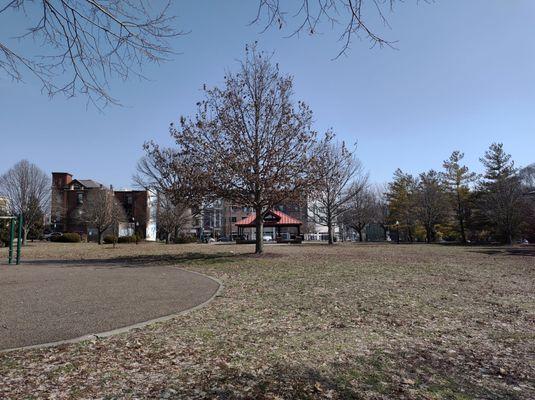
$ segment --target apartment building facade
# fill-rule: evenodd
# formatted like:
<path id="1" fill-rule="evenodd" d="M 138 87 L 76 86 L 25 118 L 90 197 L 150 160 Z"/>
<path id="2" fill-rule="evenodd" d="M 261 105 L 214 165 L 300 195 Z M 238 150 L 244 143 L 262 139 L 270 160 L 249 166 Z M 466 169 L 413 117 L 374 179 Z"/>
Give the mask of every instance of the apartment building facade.
<path id="1" fill-rule="evenodd" d="M 84 222 L 80 215 L 83 206 L 86 202 L 91 201 L 91 194 L 99 190 L 107 189 L 99 182 L 89 179 L 74 179 L 70 173 L 64 172 L 52 172 L 51 212 L 51 226 L 54 231 L 63 232 L 76 232 L 84 236 L 87 235 L 89 240 L 96 238 L 95 229 Z M 110 186 L 109 190 L 113 191 L 115 197 L 122 206 L 125 214 L 125 221 L 120 224 L 119 231 L 120 236 L 130 235 L 134 233 L 147 240 L 156 240 L 156 223 L 153 197 L 150 192 L 143 190 L 115 190 Z"/>

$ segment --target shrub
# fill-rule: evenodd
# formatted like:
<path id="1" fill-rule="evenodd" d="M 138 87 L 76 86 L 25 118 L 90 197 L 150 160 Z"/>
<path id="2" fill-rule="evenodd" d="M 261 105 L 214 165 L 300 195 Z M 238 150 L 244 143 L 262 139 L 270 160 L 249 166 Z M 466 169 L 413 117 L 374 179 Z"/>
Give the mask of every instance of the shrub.
<path id="1" fill-rule="evenodd" d="M 174 243 L 178 244 L 195 243 L 197 242 L 197 237 L 193 235 L 182 235 L 184 234 L 180 235 L 174 239 Z"/>
<path id="2" fill-rule="evenodd" d="M 63 235 L 59 236 L 55 236 L 51 238 L 51 241 L 55 242 L 70 243 L 78 243 L 82 240 L 81 239 L 80 235 L 77 233 L 64 233 Z"/>
<path id="3" fill-rule="evenodd" d="M 116 236 L 112 235 L 106 235 L 105 237 L 104 235 L 103 242 L 106 244 L 114 244 L 112 243 L 117 242 L 117 240 Z"/>
<path id="4" fill-rule="evenodd" d="M 133 235 L 129 236 L 123 236 L 118 238 L 118 243 L 134 243 L 140 240 L 138 236 L 136 235 Z"/>

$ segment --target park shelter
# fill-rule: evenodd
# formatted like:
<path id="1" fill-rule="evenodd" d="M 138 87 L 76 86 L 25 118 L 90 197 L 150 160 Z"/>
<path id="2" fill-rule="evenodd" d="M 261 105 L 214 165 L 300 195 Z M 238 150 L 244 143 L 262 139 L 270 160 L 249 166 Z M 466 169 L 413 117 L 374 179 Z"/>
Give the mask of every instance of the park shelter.
<path id="1" fill-rule="evenodd" d="M 274 240 L 279 238 L 288 239 L 293 239 L 297 236 L 301 236 L 301 226 L 304 224 L 299 220 L 277 210 L 270 210 L 263 215 L 264 231 L 264 236 L 269 236 Z M 252 213 L 240 221 L 236 223 L 238 230 L 238 235 L 241 237 L 245 237 L 251 240 L 255 238 L 256 218 L 256 214 Z"/>

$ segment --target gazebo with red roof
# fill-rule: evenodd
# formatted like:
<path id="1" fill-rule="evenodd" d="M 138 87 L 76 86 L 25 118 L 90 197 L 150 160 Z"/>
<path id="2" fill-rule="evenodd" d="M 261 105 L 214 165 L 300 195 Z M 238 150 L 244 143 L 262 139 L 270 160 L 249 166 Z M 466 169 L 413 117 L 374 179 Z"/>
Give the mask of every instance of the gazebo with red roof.
<path id="1" fill-rule="evenodd" d="M 265 228 L 274 228 L 272 232 L 277 240 L 279 241 L 282 233 L 286 233 L 291 234 L 290 229 L 292 228 L 296 228 L 296 235 L 291 239 L 295 239 L 295 236 L 300 236 L 301 228 L 303 223 L 299 220 L 277 210 L 270 210 L 264 214 L 263 221 Z M 256 214 L 253 213 L 235 224 L 237 227 L 239 236 L 244 236 L 244 228 L 256 228 Z"/>

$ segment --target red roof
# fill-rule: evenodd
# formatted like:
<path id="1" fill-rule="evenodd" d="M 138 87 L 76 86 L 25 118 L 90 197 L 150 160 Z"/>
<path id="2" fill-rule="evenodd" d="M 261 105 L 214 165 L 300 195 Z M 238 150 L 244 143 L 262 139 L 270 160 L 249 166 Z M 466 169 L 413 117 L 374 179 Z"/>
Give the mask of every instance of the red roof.
<path id="1" fill-rule="evenodd" d="M 293 226 L 302 225 L 301 221 L 286 214 L 280 211 L 276 210 L 269 210 L 264 218 L 264 226 Z M 256 222 L 256 215 L 257 214 L 253 213 L 248 216 L 235 224 L 236 226 L 245 227 L 254 227 Z M 270 215 L 276 217 L 271 220 L 266 220 L 266 217 Z"/>

